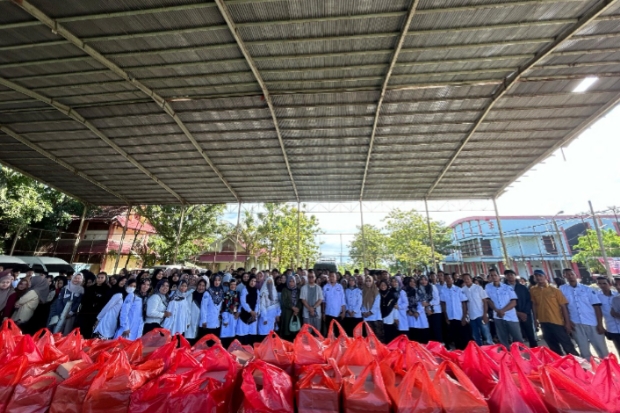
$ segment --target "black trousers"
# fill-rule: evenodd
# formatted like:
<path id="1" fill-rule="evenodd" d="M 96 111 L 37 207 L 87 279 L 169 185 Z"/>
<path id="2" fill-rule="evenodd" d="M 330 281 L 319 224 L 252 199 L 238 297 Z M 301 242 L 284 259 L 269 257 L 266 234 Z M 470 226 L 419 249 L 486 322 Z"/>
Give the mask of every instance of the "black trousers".
<path id="1" fill-rule="evenodd" d="M 607 331 L 606 336 L 607 339 L 612 341 L 617 351 L 620 353 L 620 333 L 612 333 L 608 332 Z"/>
<path id="2" fill-rule="evenodd" d="M 550 349 L 559 355 L 570 354 L 577 356 L 579 355 L 569 335 L 565 330 L 564 326 L 551 323 L 540 323 L 544 339 Z"/>
<path id="3" fill-rule="evenodd" d="M 144 335 L 153 330 L 157 328 L 161 328 L 161 325 L 158 323 L 145 323 L 143 329 L 143 335 Z"/>
<path id="4" fill-rule="evenodd" d="M 415 341 L 422 344 L 426 344 L 429 342 L 430 336 L 430 328 L 422 329 L 414 328 L 410 328 L 407 335 L 410 341 Z"/>
<path id="5" fill-rule="evenodd" d="M 530 349 L 537 347 L 537 338 L 534 329 L 533 321 L 531 312 L 530 312 L 526 321 L 519 321 L 523 337 L 528 341 Z"/>
<path id="6" fill-rule="evenodd" d="M 450 341 L 454 343 L 456 349 L 464 350 L 471 339 L 471 332 L 468 325 L 463 326 L 461 320 L 449 320 L 448 331 L 448 335 L 449 339 L 445 341 L 447 346 Z"/>
<path id="7" fill-rule="evenodd" d="M 388 344 L 396 338 L 399 334 L 398 326 L 395 324 L 385 324 L 385 322 L 383 326 L 384 332 L 384 344 Z"/>
<path id="8" fill-rule="evenodd" d="M 435 341 L 441 343 L 444 341 L 443 334 L 443 326 L 445 323 L 445 319 L 443 313 L 434 313 L 428 316 L 428 320 L 430 329 L 430 340 Z"/>
<path id="9" fill-rule="evenodd" d="M 331 324 L 332 321 L 335 320 L 344 328 L 347 333 L 348 336 L 350 332 L 346 331 L 346 328 L 343 323 L 348 319 L 341 320 L 339 317 L 335 317 L 327 315 L 325 317 L 325 327 L 326 335 L 330 334 L 329 333 L 329 328 Z M 336 337 L 338 337 L 340 332 L 336 329 L 334 329 L 334 333 Z M 359 322 L 362 319 L 354 319 Z M 351 334 L 352 336 L 352 331 Z"/>

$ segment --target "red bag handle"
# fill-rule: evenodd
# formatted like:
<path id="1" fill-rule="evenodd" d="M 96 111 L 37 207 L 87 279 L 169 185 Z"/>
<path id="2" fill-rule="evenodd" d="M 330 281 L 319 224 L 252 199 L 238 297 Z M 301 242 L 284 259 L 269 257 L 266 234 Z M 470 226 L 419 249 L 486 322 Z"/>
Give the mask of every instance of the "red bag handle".
<path id="1" fill-rule="evenodd" d="M 35 342 L 47 337 L 51 342 L 53 345 L 55 342 L 54 338 L 51 332 L 46 328 L 43 328 L 34 333 L 32 337 Z"/>
<path id="2" fill-rule="evenodd" d="M 314 334 L 319 341 L 324 341 L 325 339 L 318 329 L 316 329 L 313 325 L 309 324 L 303 324 L 298 334 L 304 333 L 313 334 Z"/>
<path id="3" fill-rule="evenodd" d="M 197 341 L 192 348 L 192 349 L 196 350 L 200 350 L 207 349 L 211 347 L 216 344 L 220 344 L 221 346 L 221 341 L 219 337 L 218 337 L 213 334 L 207 334 Z M 212 343 L 214 344 L 210 346 L 206 344 L 210 341 L 214 342 Z"/>
<path id="4" fill-rule="evenodd" d="M 328 334 L 328 338 L 330 341 L 334 341 L 338 340 L 338 338 L 348 338 L 347 334 L 343 328 L 337 320 L 334 319 L 330 322 Z M 338 330 L 339 335 L 340 336 L 336 337 L 334 333 L 334 328 Z"/>
<path id="5" fill-rule="evenodd" d="M 55 387 L 62 382 L 61 381 L 60 377 L 54 376 L 30 376 L 21 381 L 21 385 L 26 388 L 30 388 L 34 385 L 38 383 L 43 383 L 48 382 L 50 383 L 45 384 L 41 387 L 37 387 L 36 390 L 30 389 L 29 392 L 42 393 L 51 388 Z"/>
<path id="6" fill-rule="evenodd" d="M 362 322 L 357 324 L 353 331 L 353 336 L 354 338 L 359 337 L 363 337 L 363 333 L 364 327 L 366 330 L 368 340 L 372 337 L 376 337 L 375 333 L 374 332 L 370 327 L 367 322 L 363 321 Z"/>
<path id="7" fill-rule="evenodd" d="M 7 318 L 2 324 L 2 330 L 8 330 L 12 335 L 16 337 L 21 336 L 23 335 L 21 331 L 14 321 L 10 318 Z"/>
<path id="8" fill-rule="evenodd" d="M 152 340 L 156 338 L 156 337 L 164 340 L 166 342 L 162 343 L 165 344 L 169 343 L 172 339 L 170 331 L 166 329 L 160 328 L 155 328 L 139 339 L 144 342 L 148 340 Z"/>

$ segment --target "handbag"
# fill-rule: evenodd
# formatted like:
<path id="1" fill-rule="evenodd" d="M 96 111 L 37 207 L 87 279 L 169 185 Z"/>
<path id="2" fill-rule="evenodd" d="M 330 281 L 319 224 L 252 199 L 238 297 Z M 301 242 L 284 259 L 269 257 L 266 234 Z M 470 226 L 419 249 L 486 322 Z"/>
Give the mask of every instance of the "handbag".
<path id="1" fill-rule="evenodd" d="M 290 320 L 289 325 L 289 331 L 295 333 L 293 332 L 298 332 L 301 328 L 301 322 L 298 316 L 299 315 L 293 315 Z"/>
<path id="2" fill-rule="evenodd" d="M 249 312 L 248 312 L 244 309 L 243 308 L 241 312 L 239 318 L 246 324 L 251 324 L 256 321 L 256 317 L 254 316 Z"/>

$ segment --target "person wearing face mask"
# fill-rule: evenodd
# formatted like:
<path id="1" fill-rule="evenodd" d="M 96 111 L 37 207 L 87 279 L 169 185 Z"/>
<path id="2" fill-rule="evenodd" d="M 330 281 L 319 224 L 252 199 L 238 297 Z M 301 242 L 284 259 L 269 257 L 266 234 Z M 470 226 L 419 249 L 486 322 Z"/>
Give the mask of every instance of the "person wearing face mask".
<path id="1" fill-rule="evenodd" d="M 119 326 L 114 337 L 115 339 L 121 337 L 131 340 L 136 340 L 142 336 L 144 325 L 144 316 L 148 294 L 150 287 L 150 279 L 144 280 L 132 280 L 127 283 L 126 289 L 127 295 L 122 305 L 119 317 Z"/>
<path id="2" fill-rule="evenodd" d="M 63 287 L 58 296 L 52 305 L 47 325 L 49 330 L 54 334 L 59 333 L 66 335 L 72 331 L 75 320 L 75 316 L 80 305 L 84 292 L 82 285 L 84 279 L 82 273 L 75 273 L 66 287 Z"/>
<path id="3" fill-rule="evenodd" d="M 189 326 L 191 317 L 191 306 L 192 295 L 188 288 L 188 282 L 184 280 L 178 282 L 177 290 L 172 293 L 169 300 L 167 311 L 173 315 L 165 319 L 162 325 L 163 328 L 169 330 L 171 334 L 184 334 Z"/>
<path id="4" fill-rule="evenodd" d="M 80 311 L 78 316 L 80 332 L 85 339 L 89 339 L 92 337 L 94 326 L 97 321 L 97 317 L 111 297 L 110 292 L 111 290 L 108 284 L 108 278 L 106 273 L 100 272 L 96 277 L 95 284 L 86 288 L 81 303 Z"/>
<path id="5" fill-rule="evenodd" d="M 112 296 L 108 302 L 97 316 L 97 323 L 92 334 L 96 337 L 100 337 L 104 339 L 112 339 L 116 333 L 118 326 L 118 321 L 121 310 L 125 300 L 129 295 L 134 293 L 136 286 L 136 281 L 131 279 L 122 290 Z"/>

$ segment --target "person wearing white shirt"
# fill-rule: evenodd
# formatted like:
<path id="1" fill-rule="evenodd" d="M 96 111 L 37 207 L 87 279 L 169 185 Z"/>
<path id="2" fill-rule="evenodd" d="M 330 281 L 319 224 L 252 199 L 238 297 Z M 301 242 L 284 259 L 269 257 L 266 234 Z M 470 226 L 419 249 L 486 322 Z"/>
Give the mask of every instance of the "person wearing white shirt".
<path id="1" fill-rule="evenodd" d="M 563 275 L 567 282 L 559 288 L 562 293 L 568 301 L 568 310 L 571 323 L 574 325 L 572 335 L 578 346 L 582 357 L 589 361 L 591 357 L 590 345 L 592 345 L 600 358 L 606 357 L 609 353 L 605 340 L 603 322 L 603 315 L 599 298 L 593 289 L 578 282 L 577 277 L 572 269 L 563 269 Z"/>
<path id="2" fill-rule="evenodd" d="M 493 316 L 498 338 L 501 344 L 509 349 L 512 342 L 523 342 L 520 325 L 515 308 L 517 304 L 517 295 L 509 286 L 501 282 L 500 277 L 496 270 L 493 269 L 489 271 L 490 283 L 486 285 L 485 290 L 488 296 L 487 301 L 489 306 L 493 311 Z"/>
<path id="3" fill-rule="evenodd" d="M 461 276 L 464 283 L 462 290 L 467 298 L 469 320 L 473 338 L 479 346 L 486 344 L 493 345 L 493 341 L 490 332 L 488 314 L 488 306 L 487 302 L 488 296 L 485 290 L 478 285 L 474 284 L 471 274 L 466 273 Z"/>
<path id="4" fill-rule="evenodd" d="M 440 293 L 440 300 L 446 323 L 448 326 L 448 337 L 445 337 L 445 343 L 447 347 L 452 341 L 458 350 L 464 350 L 468 343 L 470 338 L 470 334 L 467 325 L 468 308 L 467 305 L 467 298 L 461 289 L 454 284 L 451 274 L 445 274 L 445 280 L 446 284 Z"/>
<path id="5" fill-rule="evenodd" d="M 398 336 L 399 314 L 398 304 L 399 296 L 398 291 L 390 287 L 388 281 L 382 279 L 379 283 L 379 289 L 381 298 L 380 305 L 381 315 L 383 319 L 385 344 L 389 343 Z"/>
<path id="6" fill-rule="evenodd" d="M 424 311 L 427 316 L 427 320 L 429 325 L 429 335 L 428 340 L 439 342 L 443 342 L 443 336 L 444 318 L 442 314 L 440 298 L 440 291 L 437 286 L 430 283 L 430 279 L 423 274 L 418 280 L 418 294 L 422 303 L 426 303 L 424 307 Z"/>
<path id="7" fill-rule="evenodd" d="M 328 329 L 332 320 L 337 320 L 341 324 L 345 315 L 346 304 L 344 290 L 341 285 L 337 282 L 337 277 L 335 272 L 330 272 L 328 279 L 328 283 L 323 287 L 323 291 L 324 301 L 322 305 L 323 313 L 323 320 Z M 339 334 L 336 331 L 335 334 Z"/>
<path id="8" fill-rule="evenodd" d="M 357 285 L 357 280 L 352 276 L 348 281 L 348 285 L 345 290 L 346 312 L 345 318 L 343 322 L 343 327 L 348 335 L 352 337 L 355 326 L 362 321 L 362 313 L 361 309 L 362 305 L 362 290 Z"/>
<path id="9" fill-rule="evenodd" d="M 613 311 L 612 302 L 614 298 L 618 296 L 618 292 L 611 290 L 611 286 L 608 278 L 602 276 L 597 278 L 597 284 L 601 291 L 597 293 L 598 297 L 601 302 L 601 309 L 605 323 L 606 331 L 605 336 L 612 342 L 620 354 L 620 314 L 616 313 L 617 317 L 614 316 L 615 311 Z M 616 278 L 615 283 L 617 289 L 620 289 L 620 278 Z"/>
<path id="10" fill-rule="evenodd" d="M 362 291 L 363 298 L 362 301 L 362 309 L 361 309 L 364 320 L 371 328 L 379 340 L 382 342 L 384 341 L 383 320 L 381 313 L 381 295 L 379 294 L 379 290 L 372 276 L 369 275 L 364 278 L 364 287 Z"/>

